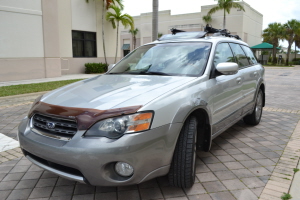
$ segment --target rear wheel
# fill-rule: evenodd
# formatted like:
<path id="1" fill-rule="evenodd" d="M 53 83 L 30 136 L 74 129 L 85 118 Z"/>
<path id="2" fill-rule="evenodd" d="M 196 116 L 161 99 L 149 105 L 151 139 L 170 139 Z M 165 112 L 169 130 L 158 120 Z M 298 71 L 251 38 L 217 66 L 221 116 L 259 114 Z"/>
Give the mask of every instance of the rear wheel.
<path id="1" fill-rule="evenodd" d="M 187 188 L 191 187 L 194 183 L 195 179 L 195 175 L 196 153 L 197 129 L 197 120 L 195 116 L 190 116 L 184 124 L 179 136 L 174 153 L 172 162 L 170 170 L 168 176 L 170 185 L 178 187 Z"/>
<path id="2" fill-rule="evenodd" d="M 251 125 L 255 125 L 259 124 L 261 119 L 263 106 L 263 94 L 262 90 L 259 90 L 258 94 L 257 94 L 255 107 L 252 113 L 252 114 L 245 116 L 243 119 L 245 123 Z"/>

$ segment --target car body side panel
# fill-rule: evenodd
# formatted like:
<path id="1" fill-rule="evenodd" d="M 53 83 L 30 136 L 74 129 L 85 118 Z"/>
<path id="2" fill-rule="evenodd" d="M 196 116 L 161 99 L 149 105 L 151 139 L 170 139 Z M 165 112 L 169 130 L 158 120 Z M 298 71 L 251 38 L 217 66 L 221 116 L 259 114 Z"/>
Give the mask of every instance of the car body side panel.
<path id="1" fill-rule="evenodd" d="M 243 85 L 243 89 L 242 87 L 243 93 L 243 107 L 251 102 L 252 102 L 255 97 L 256 90 L 257 88 L 258 80 L 260 76 L 260 68 L 259 64 L 257 65 L 249 66 L 240 70 L 242 72 L 243 80 L 244 80 Z"/>

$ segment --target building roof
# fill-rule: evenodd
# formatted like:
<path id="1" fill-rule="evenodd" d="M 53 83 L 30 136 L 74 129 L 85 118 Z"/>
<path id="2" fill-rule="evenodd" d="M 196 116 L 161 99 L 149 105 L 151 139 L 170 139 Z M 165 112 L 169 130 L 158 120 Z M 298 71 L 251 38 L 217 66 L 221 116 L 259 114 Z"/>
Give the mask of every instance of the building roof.
<path id="1" fill-rule="evenodd" d="M 262 43 L 251 47 L 249 48 L 253 49 L 273 49 L 273 45 L 265 42 Z M 279 46 L 278 48 L 277 46 L 276 49 L 280 50 Z"/>

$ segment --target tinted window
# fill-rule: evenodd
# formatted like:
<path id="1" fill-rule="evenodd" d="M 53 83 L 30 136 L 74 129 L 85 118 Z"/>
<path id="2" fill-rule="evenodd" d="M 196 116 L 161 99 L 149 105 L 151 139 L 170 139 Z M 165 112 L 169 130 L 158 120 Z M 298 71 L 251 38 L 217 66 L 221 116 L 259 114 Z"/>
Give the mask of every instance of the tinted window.
<path id="1" fill-rule="evenodd" d="M 216 49 L 214 60 L 214 64 L 216 67 L 219 63 L 226 62 L 236 62 L 231 50 L 228 44 L 229 43 L 221 43 L 220 45 L 219 43 Z"/>
<path id="2" fill-rule="evenodd" d="M 250 48 L 242 45 L 241 46 L 245 52 L 250 63 L 253 64 L 257 64 L 257 61 L 253 53 Z"/>
<path id="3" fill-rule="evenodd" d="M 249 65 L 249 62 L 243 50 L 240 45 L 232 43 L 230 43 L 231 48 L 238 62 L 239 67 L 241 68 Z"/>
<path id="4" fill-rule="evenodd" d="M 211 43 L 206 43 L 170 43 L 151 45 L 146 45 L 139 48 L 135 50 L 127 56 L 114 67 L 109 73 L 136 74 L 153 74 L 164 73 L 170 75 L 178 75 L 195 76 L 201 74 L 204 70 L 206 66 L 208 57 L 210 52 Z"/>
<path id="5" fill-rule="evenodd" d="M 95 57 L 97 56 L 96 37 L 96 33 L 94 32 L 75 31 L 74 31 L 72 31 L 72 41 L 73 57 Z"/>

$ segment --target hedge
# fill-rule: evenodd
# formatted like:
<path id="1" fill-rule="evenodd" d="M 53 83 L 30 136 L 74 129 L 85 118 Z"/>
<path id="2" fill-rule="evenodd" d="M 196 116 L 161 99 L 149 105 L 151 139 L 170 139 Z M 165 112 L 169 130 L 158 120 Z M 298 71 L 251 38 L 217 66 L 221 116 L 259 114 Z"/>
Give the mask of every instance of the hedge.
<path id="1" fill-rule="evenodd" d="M 108 67 L 108 65 L 104 63 L 86 63 L 85 66 L 85 72 L 86 74 L 97 73 L 105 73 L 107 71 Z"/>

